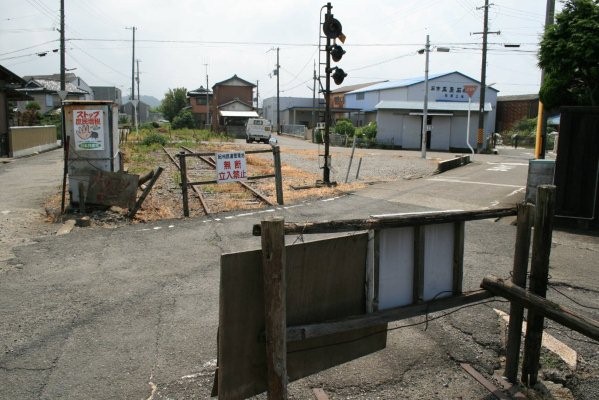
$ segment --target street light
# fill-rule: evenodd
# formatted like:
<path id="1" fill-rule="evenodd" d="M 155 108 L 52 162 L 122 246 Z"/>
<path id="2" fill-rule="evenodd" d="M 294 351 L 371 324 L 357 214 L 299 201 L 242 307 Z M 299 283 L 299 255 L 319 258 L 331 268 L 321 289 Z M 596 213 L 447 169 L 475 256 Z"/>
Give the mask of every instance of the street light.
<path id="1" fill-rule="evenodd" d="M 421 145 L 421 157 L 426 160 L 426 138 L 428 129 L 427 119 L 428 121 L 428 82 L 429 62 L 430 44 L 429 35 L 426 35 L 426 41 L 425 48 L 418 51 L 419 55 L 420 54 L 426 53 L 425 62 L 425 80 L 423 114 L 422 126 Z M 441 52 L 448 52 L 451 50 L 446 47 L 436 47 L 436 51 Z"/>

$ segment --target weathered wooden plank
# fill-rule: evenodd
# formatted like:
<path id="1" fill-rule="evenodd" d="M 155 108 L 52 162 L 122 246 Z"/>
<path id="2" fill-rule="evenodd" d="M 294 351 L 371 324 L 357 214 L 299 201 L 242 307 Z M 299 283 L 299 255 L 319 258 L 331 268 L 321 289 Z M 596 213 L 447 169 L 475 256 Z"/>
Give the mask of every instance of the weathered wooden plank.
<path id="1" fill-rule="evenodd" d="M 421 225 L 436 224 L 504 217 L 516 215 L 516 207 L 467 211 L 453 211 L 432 213 L 383 217 L 360 219 L 352 219 L 333 221 L 314 222 L 302 223 L 285 223 L 285 235 L 300 234 L 330 233 L 390 228 Z M 260 236 L 260 224 L 255 224 L 252 231 L 254 236 Z"/>
<path id="2" fill-rule="evenodd" d="M 481 286 L 485 289 L 495 294 L 517 302 L 537 314 L 548 318 L 582 334 L 594 340 L 599 341 L 599 322 L 579 314 L 558 304 L 523 289 L 509 281 L 496 277 L 490 276 L 484 278 Z"/>
<path id="3" fill-rule="evenodd" d="M 266 356 L 264 338 L 264 293 L 262 274 L 262 251 L 241 252 L 221 256 L 218 353 L 219 363 L 218 386 L 220 399 L 234 399 L 245 398 L 266 390 Z M 329 321 L 365 313 L 365 271 L 367 242 L 368 238 L 366 233 L 286 246 L 287 326 Z M 386 326 L 376 326 L 297 342 L 287 342 L 287 374 L 290 382 L 313 373 L 329 368 L 384 348 L 386 343 Z"/>
<path id="4" fill-rule="evenodd" d="M 494 296 L 490 291 L 484 290 L 479 290 L 464 295 L 449 297 L 413 305 L 399 307 L 375 312 L 370 314 L 356 315 L 339 320 L 312 324 L 291 326 L 287 328 L 287 339 L 289 342 L 305 340 L 324 336 L 359 328 L 366 328 L 379 326 L 384 323 L 387 323 L 417 316 L 427 312 L 434 312 L 460 306 L 474 303 L 488 299 Z"/>
<path id="5" fill-rule="evenodd" d="M 163 168 L 159 166 L 156 171 L 152 171 L 149 184 L 148 184 L 140 197 L 136 202 L 133 208 L 128 212 L 128 218 L 133 218 L 141 206 L 152 189 L 154 185 L 160 176 L 163 170 Z"/>
<path id="6" fill-rule="evenodd" d="M 267 396 L 269 400 L 287 399 L 287 372 L 286 317 L 285 238 L 283 231 L 284 220 L 280 217 L 267 221 L 262 221 L 262 256 L 264 291 L 266 355 L 267 377 Z"/>
<path id="7" fill-rule="evenodd" d="M 280 154 L 280 146 L 273 146 L 272 150 L 273 154 L 275 174 L 275 183 L 277 203 L 280 205 L 284 204 L 283 192 L 282 175 L 282 170 Z"/>
<path id="8" fill-rule="evenodd" d="M 185 217 L 189 217 L 190 213 L 189 213 L 188 190 L 187 168 L 186 166 L 185 153 L 186 152 L 182 151 L 178 154 L 181 176 L 182 199 L 183 205 L 183 211 Z"/>

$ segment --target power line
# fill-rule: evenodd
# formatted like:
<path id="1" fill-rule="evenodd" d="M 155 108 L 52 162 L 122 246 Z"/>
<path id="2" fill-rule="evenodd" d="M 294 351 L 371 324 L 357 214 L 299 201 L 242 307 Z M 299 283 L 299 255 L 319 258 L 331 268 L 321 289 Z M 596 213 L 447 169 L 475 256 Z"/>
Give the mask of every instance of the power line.
<path id="1" fill-rule="evenodd" d="M 54 40 L 47 41 L 45 42 L 30 46 L 20 49 L 7 52 L 3 53 L 0 53 L 0 56 L 12 54 L 37 47 L 47 44 L 59 41 L 58 39 L 54 39 Z"/>

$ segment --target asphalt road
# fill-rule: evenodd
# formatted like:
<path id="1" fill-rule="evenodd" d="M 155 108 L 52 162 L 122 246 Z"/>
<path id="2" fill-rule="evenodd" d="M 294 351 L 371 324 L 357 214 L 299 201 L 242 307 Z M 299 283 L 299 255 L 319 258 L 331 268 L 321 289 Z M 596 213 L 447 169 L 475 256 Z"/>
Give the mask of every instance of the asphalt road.
<path id="1" fill-rule="evenodd" d="M 164 221 L 153 224 L 128 226 L 111 230 L 97 228 L 79 229 L 66 236 L 44 236 L 11 250 L 14 257 L 0 263 L 0 398 L 31 399 L 175 399 L 208 398 L 215 368 L 220 255 L 226 253 L 259 248 L 261 239 L 251 236 L 251 225 L 277 214 L 292 222 L 360 218 L 378 214 L 454 209 L 474 209 L 515 204 L 523 199 L 528 157 L 522 150 L 505 149 L 498 155 L 476 155 L 471 165 L 428 178 L 373 185 L 361 191 L 337 198 L 251 213 L 234 213 L 206 219 Z M 493 308 L 507 310 L 507 305 L 499 301 L 467 308 L 431 322 L 390 331 L 387 349 L 290 384 L 290 399 L 314 399 L 312 388 L 322 388 L 331 399 L 492 399 L 491 394 L 461 368 L 459 362 L 469 363 L 488 377 L 501 366 L 503 326 Z M 575 304 L 552 289 L 547 296 L 599 320 L 599 281 L 596 274 L 599 239 L 587 234 L 554 231 L 551 260 L 551 282 L 579 303 Z M 511 269 L 515 234 L 511 219 L 467 223 L 464 265 L 464 290 L 476 289 L 487 273 L 507 277 Z M 554 355 L 544 353 L 544 360 L 558 381 L 562 379 L 573 389 L 574 399 L 599 399 L 599 353 L 597 344 L 550 322 L 548 331 L 580 352 L 578 371 L 568 371 Z M 424 321 L 422 317 L 394 323 L 393 328 Z M 287 237 L 289 243 L 314 237 Z"/>

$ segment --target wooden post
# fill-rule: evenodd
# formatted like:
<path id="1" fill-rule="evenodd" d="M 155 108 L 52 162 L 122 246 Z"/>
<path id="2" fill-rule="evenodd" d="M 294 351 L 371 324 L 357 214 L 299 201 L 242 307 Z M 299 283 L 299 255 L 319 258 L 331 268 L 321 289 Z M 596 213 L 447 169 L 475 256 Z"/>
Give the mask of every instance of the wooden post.
<path id="1" fill-rule="evenodd" d="M 264 291 L 266 352 L 268 399 L 275 400 L 287 399 L 287 374 L 286 355 L 287 351 L 286 324 L 286 276 L 285 271 L 286 265 L 284 221 L 281 217 L 268 221 L 261 221 L 262 233 L 261 237 Z"/>
<path id="2" fill-rule="evenodd" d="M 128 218 L 133 218 L 139 209 L 161 174 L 163 170 L 162 166 L 157 168 L 156 172 L 152 171 L 152 176 L 150 181 L 146 188 L 132 209 L 128 212 Z"/>
<path id="3" fill-rule="evenodd" d="M 280 150 L 280 146 L 273 146 L 274 167 L 275 169 L 275 181 L 277 202 L 280 206 L 284 204 L 283 196 L 282 173 L 281 167 Z"/>
<path id="4" fill-rule="evenodd" d="M 512 276 L 512 283 L 522 288 L 526 288 L 526 278 L 528 267 L 533 206 L 529 204 L 518 204 L 517 227 L 515 249 Z M 508 327 L 508 337 L 506 347 L 506 357 L 505 376 L 510 382 L 516 385 L 521 342 L 523 315 L 523 307 L 516 302 L 512 301 L 510 305 L 510 319 Z"/>
<path id="5" fill-rule="evenodd" d="M 549 185 L 540 185 L 537 190 L 537 198 L 535 218 L 529 290 L 532 293 L 544 298 L 547 290 L 549 261 L 551 245 L 555 198 L 555 186 Z M 529 309 L 522 370 L 522 382 L 529 386 L 533 386 L 537 383 L 544 317 Z"/>
<path id="6" fill-rule="evenodd" d="M 183 208 L 184 216 L 189 217 L 188 193 L 188 182 L 186 170 L 186 166 L 185 151 L 181 151 L 178 155 L 180 167 L 181 177 L 181 184 L 182 192 Z"/>
<path id="7" fill-rule="evenodd" d="M 356 173 L 355 179 L 358 180 L 359 176 L 360 169 L 361 167 L 362 159 L 360 156 L 359 161 Z"/>
<path id="8" fill-rule="evenodd" d="M 348 181 L 349 174 L 351 167 L 354 155 L 356 142 L 356 137 L 354 136 L 351 154 L 345 179 L 345 183 L 349 182 Z"/>

